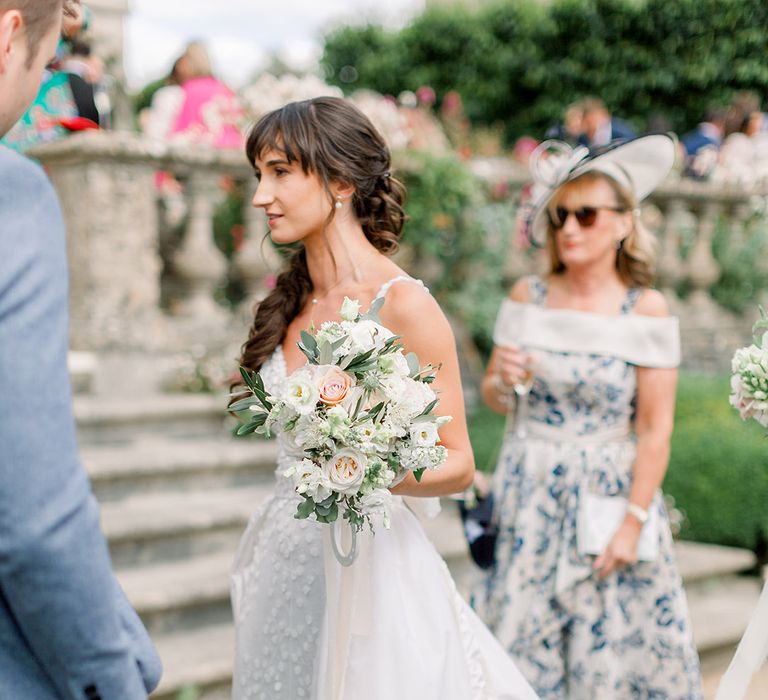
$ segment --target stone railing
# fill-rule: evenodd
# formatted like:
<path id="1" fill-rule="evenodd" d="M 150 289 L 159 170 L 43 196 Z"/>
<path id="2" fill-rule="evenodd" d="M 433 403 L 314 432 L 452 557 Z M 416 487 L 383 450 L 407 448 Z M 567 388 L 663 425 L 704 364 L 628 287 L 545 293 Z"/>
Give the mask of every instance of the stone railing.
<path id="1" fill-rule="evenodd" d="M 158 359 L 197 345 L 221 349 L 244 339 L 253 301 L 264 293 L 264 277 L 280 268 L 276 252 L 264 240 L 266 229 L 263 215 L 249 204 L 256 182 L 242 153 L 209 150 L 198 146 L 171 146 L 149 142 L 133 134 L 89 133 L 39 148 L 33 155 L 45 165 L 60 196 L 68 233 L 71 276 L 71 337 L 73 349 L 97 352 L 101 358 L 115 353 L 124 367 L 126 354 L 151 354 Z M 729 246 L 742 246 L 755 197 L 764 193 L 686 181 L 671 181 L 659 188 L 643 207 L 644 218 L 660 239 L 659 283 L 682 322 L 684 350 L 688 367 L 712 371 L 725 370 L 733 348 L 749 338 L 754 313 L 745 318 L 730 314 L 714 303 L 708 291 L 721 274 L 720 266 L 711 249 L 716 225 L 724 216 L 729 227 Z M 224 176 L 237 182 L 244 189 L 244 243 L 229 260 L 213 242 L 213 214 L 223 195 L 219 183 Z M 157 172 L 171 172 L 184 183 L 182 233 L 169 236 L 158 202 Z M 487 181 L 503 181 L 514 198 L 526 181 L 525 173 L 505 161 L 473 163 L 474 170 Z M 542 259 L 511 247 L 507 269 L 511 277 L 534 270 Z M 235 277 L 247 291 L 242 309 L 220 303 L 221 290 Z M 678 299 L 675 290 L 684 282 L 691 291 L 685 300 Z M 167 369 L 160 359 L 154 364 L 158 376 Z M 145 384 L 156 380 L 150 371 Z M 133 376 L 130 389 L 138 382 Z"/>
<path id="2" fill-rule="evenodd" d="M 129 133 L 88 133 L 42 147 L 32 154 L 45 166 L 60 197 L 67 231 L 70 266 L 71 345 L 74 350 L 98 353 L 100 358 L 116 356 L 124 368 L 127 356 L 152 354 L 158 360 L 152 368 L 141 363 L 142 379 L 132 378 L 120 388 L 151 388 L 169 368 L 161 359 L 195 346 L 223 348 L 244 340 L 251 304 L 263 291 L 264 276 L 279 269 L 279 261 L 272 247 L 264 244 L 266 224 L 262 214 L 249 205 L 257 181 L 242 152 L 225 152 L 196 147 L 153 143 Z M 229 260 L 214 243 L 213 220 L 216 206 L 223 196 L 219 183 L 224 176 L 244 188 L 244 243 Z M 168 236 L 159 204 L 158 172 L 171 172 L 183 182 L 182 235 Z M 248 308 L 234 309 L 215 300 L 233 276 L 245 287 Z"/>

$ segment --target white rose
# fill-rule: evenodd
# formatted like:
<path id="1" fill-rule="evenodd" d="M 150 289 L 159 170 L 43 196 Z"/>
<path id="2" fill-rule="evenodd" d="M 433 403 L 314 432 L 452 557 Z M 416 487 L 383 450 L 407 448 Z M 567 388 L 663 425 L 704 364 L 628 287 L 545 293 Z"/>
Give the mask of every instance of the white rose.
<path id="1" fill-rule="evenodd" d="M 286 403 L 301 415 L 307 415 L 313 412 L 315 409 L 320 397 L 319 390 L 314 381 L 312 373 L 305 369 L 294 372 L 288 379 L 284 399 Z"/>
<path id="2" fill-rule="evenodd" d="M 333 490 L 343 494 L 356 494 L 363 481 L 367 464 L 367 458 L 361 452 L 345 447 L 324 463 L 324 472 L 330 483 Z"/>
<path id="3" fill-rule="evenodd" d="M 385 528 L 390 528 L 390 517 L 392 502 L 392 493 L 387 489 L 376 489 L 368 494 L 360 498 L 359 503 L 360 510 L 364 515 L 373 516 L 382 515 L 382 521 Z"/>
<path id="4" fill-rule="evenodd" d="M 340 313 L 341 318 L 347 321 L 355 321 L 358 317 L 360 313 L 360 303 L 356 300 L 352 300 L 345 296 Z"/>
<path id="5" fill-rule="evenodd" d="M 410 437 L 413 445 L 420 447 L 433 447 L 439 440 L 439 436 L 436 424 L 429 422 L 421 422 L 414 424 L 410 431 Z"/>

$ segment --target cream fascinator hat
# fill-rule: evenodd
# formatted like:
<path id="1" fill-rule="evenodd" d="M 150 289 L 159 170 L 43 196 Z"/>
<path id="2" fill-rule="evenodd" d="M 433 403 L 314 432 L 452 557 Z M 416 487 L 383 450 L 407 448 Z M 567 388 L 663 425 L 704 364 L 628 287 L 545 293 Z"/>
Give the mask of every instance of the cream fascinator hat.
<path id="1" fill-rule="evenodd" d="M 596 171 L 606 175 L 634 194 L 638 203 L 650 194 L 667 176 L 674 164 L 676 153 L 676 140 L 674 136 L 665 134 L 653 134 L 628 141 L 618 142 L 597 150 L 590 150 L 584 146 L 572 147 L 561 141 L 549 140 L 540 144 L 531 155 L 530 166 L 533 183 L 526 221 L 528 234 L 532 244 L 543 246 L 547 235 L 547 207 L 557 190 L 563 185 L 588 172 Z"/>

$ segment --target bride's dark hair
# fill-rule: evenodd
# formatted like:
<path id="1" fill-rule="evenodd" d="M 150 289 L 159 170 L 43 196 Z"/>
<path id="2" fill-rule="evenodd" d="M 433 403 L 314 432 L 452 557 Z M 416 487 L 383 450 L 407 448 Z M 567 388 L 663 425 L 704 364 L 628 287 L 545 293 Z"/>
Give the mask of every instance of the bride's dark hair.
<path id="1" fill-rule="evenodd" d="M 298 162 L 304 172 L 316 175 L 326 191 L 331 207 L 330 221 L 335 213 L 331 182 L 354 186 L 351 204 L 366 237 L 381 253 L 388 254 L 395 252 L 406 219 L 403 207 L 405 188 L 390 174 L 391 156 L 385 141 L 367 117 L 351 103 L 339 98 L 320 97 L 304 101 L 291 103 L 262 117 L 250 131 L 245 152 L 252 164 L 266 152 L 273 150 L 283 153 L 289 163 Z M 302 246 L 290 259 L 287 269 L 278 276 L 274 290 L 258 304 L 248 338 L 242 347 L 240 365 L 251 371 L 257 371 L 284 338 L 288 326 L 301 310 L 313 288 L 308 269 L 305 250 Z"/>

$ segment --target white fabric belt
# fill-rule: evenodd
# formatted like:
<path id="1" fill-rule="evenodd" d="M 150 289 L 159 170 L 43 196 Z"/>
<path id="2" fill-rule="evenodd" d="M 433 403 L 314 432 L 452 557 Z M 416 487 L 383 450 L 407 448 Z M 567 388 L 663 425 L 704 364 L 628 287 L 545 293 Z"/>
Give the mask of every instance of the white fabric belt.
<path id="1" fill-rule="evenodd" d="M 528 439 L 557 443 L 597 444 L 607 442 L 620 442 L 630 439 L 631 433 L 629 427 L 623 426 L 588 434 L 580 434 L 557 427 L 529 420 L 525 425 Z"/>

